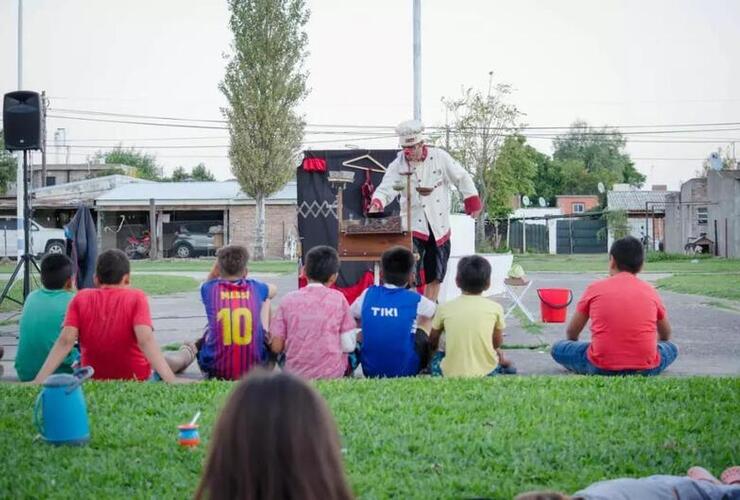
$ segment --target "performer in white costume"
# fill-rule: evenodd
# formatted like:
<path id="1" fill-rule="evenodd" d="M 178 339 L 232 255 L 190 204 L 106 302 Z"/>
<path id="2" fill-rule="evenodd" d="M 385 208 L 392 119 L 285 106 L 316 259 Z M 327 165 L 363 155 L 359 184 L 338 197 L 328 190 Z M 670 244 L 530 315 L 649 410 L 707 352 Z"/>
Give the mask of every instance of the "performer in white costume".
<path id="1" fill-rule="evenodd" d="M 423 136 L 424 126 L 420 121 L 413 120 L 400 123 L 396 129 L 402 150 L 388 168 L 381 183 L 374 192 L 369 212 L 374 213 L 380 212 L 400 194 L 402 215 L 405 222 L 406 193 L 404 189 L 406 185 L 404 173 L 411 173 L 411 219 L 414 247 L 420 258 L 417 264 L 417 283 L 420 283 L 422 270 L 425 285 L 425 296 L 436 302 L 441 284 L 445 276 L 450 252 L 450 211 L 451 187 L 455 186 L 462 196 L 466 213 L 475 218 L 481 211 L 482 205 L 472 178 L 468 172 L 444 150 L 425 145 Z"/>

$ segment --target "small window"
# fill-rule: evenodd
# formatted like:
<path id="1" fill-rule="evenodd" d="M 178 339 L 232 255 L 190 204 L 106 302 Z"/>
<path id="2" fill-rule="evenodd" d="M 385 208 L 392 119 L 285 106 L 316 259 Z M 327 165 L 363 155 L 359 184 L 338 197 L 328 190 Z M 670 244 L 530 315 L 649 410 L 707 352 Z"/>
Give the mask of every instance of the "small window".
<path id="1" fill-rule="evenodd" d="M 697 219 L 697 224 L 702 225 L 706 225 L 708 222 L 708 208 L 706 207 L 697 207 L 696 211 Z"/>
<path id="2" fill-rule="evenodd" d="M 47 176 L 46 179 L 46 186 L 52 186 L 56 185 L 56 177 L 54 176 Z"/>
<path id="3" fill-rule="evenodd" d="M 571 208 L 572 206 L 572 213 L 581 213 L 585 212 L 585 205 L 582 203 L 572 203 Z"/>

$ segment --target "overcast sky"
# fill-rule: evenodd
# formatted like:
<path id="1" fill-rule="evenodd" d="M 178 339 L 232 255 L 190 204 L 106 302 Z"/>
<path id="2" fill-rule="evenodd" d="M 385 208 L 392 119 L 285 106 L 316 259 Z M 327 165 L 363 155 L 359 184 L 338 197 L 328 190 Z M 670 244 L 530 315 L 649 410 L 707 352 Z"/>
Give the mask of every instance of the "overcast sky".
<path id="1" fill-rule="evenodd" d="M 496 81 L 510 83 L 516 90 L 510 100 L 526 113 L 525 122 L 533 126 L 566 126 L 580 118 L 594 125 L 654 125 L 740 123 L 740 0 L 457 0 L 422 0 L 423 119 L 428 126 L 445 124 L 440 98 L 458 96 L 463 86 L 487 88 L 488 72 L 493 70 Z M 23 87 L 47 92 L 51 99 L 51 115 L 70 115 L 65 109 L 218 120 L 224 101 L 217 87 L 224 74 L 224 52 L 229 51 L 228 11 L 224 0 L 24 0 Z M 393 125 L 412 116 L 412 0 L 312 0 L 309 26 L 310 54 L 307 60 L 311 92 L 301 109 L 310 125 Z M 203 161 L 221 179 L 231 177 L 226 156 L 226 130 L 161 127 L 49 118 L 50 143 L 56 128 L 65 127 L 73 162 L 81 162 L 99 146 L 217 146 L 199 149 L 151 148 L 168 173 L 177 165 L 189 167 Z M 633 136 L 627 148 L 650 183 L 663 183 L 674 189 L 691 176 L 710 152 L 740 139 L 740 125 L 686 127 L 687 132 L 664 134 L 649 133 Z M 16 90 L 17 0 L 0 0 L 0 92 Z M 396 147 L 393 139 L 367 140 L 359 133 L 347 136 L 306 135 L 307 148 L 344 148 L 346 144 L 368 147 Z M 530 139 L 533 146 L 550 154 L 549 139 Z M 50 147 L 50 163 L 58 158 Z M 715 141 L 686 143 L 685 139 Z"/>

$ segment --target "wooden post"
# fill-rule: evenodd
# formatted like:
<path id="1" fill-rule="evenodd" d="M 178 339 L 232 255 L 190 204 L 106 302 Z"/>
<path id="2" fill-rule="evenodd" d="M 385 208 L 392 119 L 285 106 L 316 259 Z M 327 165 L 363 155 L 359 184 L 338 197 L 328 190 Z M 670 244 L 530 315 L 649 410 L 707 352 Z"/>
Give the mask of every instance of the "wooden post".
<path id="1" fill-rule="evenodd" d="M 157 260 L 157 241 L 156 210 L 155 199 L 151 198 L 149 205 L 150 246 L 149 254 L 150 260 Z"/>

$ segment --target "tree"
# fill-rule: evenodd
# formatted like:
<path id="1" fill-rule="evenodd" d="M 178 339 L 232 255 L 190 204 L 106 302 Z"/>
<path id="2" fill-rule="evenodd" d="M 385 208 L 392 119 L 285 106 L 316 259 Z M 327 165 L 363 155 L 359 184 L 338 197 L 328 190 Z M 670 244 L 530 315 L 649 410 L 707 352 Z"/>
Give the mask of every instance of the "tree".
<path id="1" fill-rule="evenodd" d="M 204 163 L 200 163 L 192 169 L 190 176 L 192 180 L 197 181 L 216 181 L 215 176 L 207 168 Z"/>
<path id="2" fill-rule="evenodd" d="M 229 154 L 232 172 L 245 193 L 256 200 L 255 259 L 263 259 L 266 251 L 265 228 L 265 206 L 267 197 L 278 190 L 290 179 L 303 136 L 304 122 L 295 109 L 308 93 L 306 85 L 307 75 L 303 70 L 308 38 L 304 28 L 310 16 L 303 0 L 228 0 L 230 11 L 229 25 L 234 37 L 224 79 L 219 87 L 229 103 L 222 111 L 228 122 L 230 141 Z"/>
<path id="3" fill-rule="evenodd" d="M 561 170 L 562 192 L 557 194 L 598 194 L 598 182 L 602 182 L 609 189 L 616 183 L 626 183 L 640 188 L 645 180 L 645 176 L 636 170 L 628 154 L 623 151 L 627 142 L 618 130 L 605 127 L 598 129 L 593 128 L 583 121 L 573 122 L 568 132 L 553 139 L 553 159 L 556 163 L 555 168 Z"/>
<path id="4" fill-rule="evenodd" d="M 5 150 L 4 137 L 2 129 L 0 129 L 0 194 L 5 194 L 8 188 L 8 184 L 16 181 L 16 171 L 17 167 L 16 158 Z"/>
<path id="5" fill-rule="evenodd" d="M 136 177 L 151 180 L 161 180 L 160 169 L 156 163 L 156 157 L 136 150 L 134 148 L 126 149 L 120 146 L 112 150 L 105 152 L 98 151 L 95 156 L 96 160 L 101 161 L 107 164 L 117 164 L 124 165 L 136 168 Z"/>
<path id="6" fill-rule="evenodd" d="M 443 99 L 443 104 L 453 117 L 453 133 L 451 137 L 450 152 L 472 176 L 480 197 L 487 208 L 486 212 L 492 208 L 492 217 L 500 205 L 500 200 L 496 198 L 497 183 L 502 182 L 501 176 L 495 173 L 497 157 L 510 130 L 515 127 L 521 114 L 515 105 L 505 103 L 512 90 L 510 85 L 501 83 L 494 85 L 490 72 L 489 88 L 486 94 L 471 88 L 464 90 L 460 98 L 452 100 Z M 483 243 L 485 235 L 485 223 L 486 213 L 482 212 L 477 221 L 476 238 L 479 244 Z"/>
<path id="7" fill-rule="evenodd" d="M 488 195 L 487 209 L 488 215 L 493 218 L 503 218 L 510 214 L 512 210 L 511 203 L 512 197 L 526 193 L 531 193 L 534 189 L 533 180 L 537 172 L 537 155 L 542 155 L 526 143 L 526 139 L 519 135 L 513 135 L 506 138 L 497 157 L 494 168 L 487 175 L 491 175 L 490 184 L 496 188 Z"/>
<path id="8" fill-rule="evenodd" d="M 190 180 L 190 176 L 182 166 L 177 166 L 173 172 L 171 179 L 172 182 L 181 182 Z"/>

